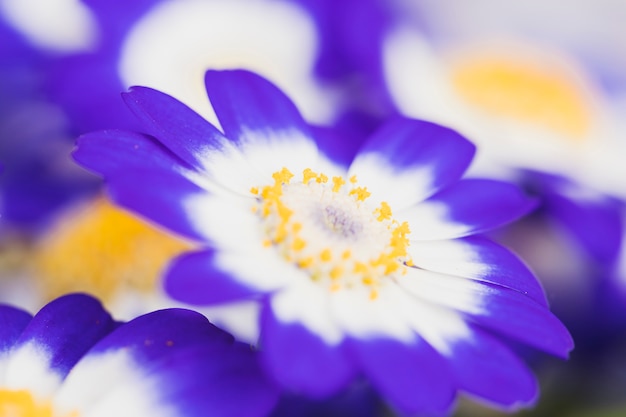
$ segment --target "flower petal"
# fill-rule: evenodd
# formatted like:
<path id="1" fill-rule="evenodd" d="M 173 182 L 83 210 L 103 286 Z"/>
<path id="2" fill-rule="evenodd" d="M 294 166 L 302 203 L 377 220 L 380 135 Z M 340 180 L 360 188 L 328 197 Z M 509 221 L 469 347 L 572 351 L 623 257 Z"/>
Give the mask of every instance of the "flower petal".
<path id="1" fill-rule="evenodd" d="M 398 278 L 398 283 L 414 296 L 425 301 L 438 304 L 461 312 L 474 322 L 483 327 L 557 356 L 566 358 L 573 347 L 573 340 L 565 327 L 547 308 L 521 293 L 507 288 L 486 283 L 410 268 L 408 275 Z"/>
<path id="2" fill-rule="evenodd" d="M 205 83 L 211 103 L 226 135 L 237 143 L 251 165 L 258 169 L 265 176 L 262 183 L 270 181 L 272 173 L 286 167 L 294 173 L 301 173 L 304 169 L 313 167 L 317 156 L 317 148 L 309 129 L 296 107 L 286 95 L 270 82 L 255 74 L 244 70 L 219 71 L 209 70 L 205 76 Z"/>
<path id="3" fill-rule="evenodd" d="M 97 342 L 114 329 L 115 324 L 111 317 L 97 300 L 84 294 L 71 294 L 56 299 L 45 306 L 37 313 L 26 327 L 15 344 L 6 368 L 6 384 L 14 388 L 26 388 L 41 395 L 50 395 L 79 359 Z"/>
<path id="4" fill-rule="evenodd" d="M 279 390 L 268 378 L 260 365 L 257 352 L 247 345 L 238 343 L 218 352 L 205 346 L 199 346 L 171 355 L 157 368 L 153 370 L 153 375 L 158 377 L 160 400 L 164 403 L 179 410 L 180 415 L 189 416 L 205 416 L 262 417 L 268 415 L 278 401 Z"/>
<path id="5" fill-rule="evenodd" d="M 205 220 L 193 215 L 202 212 L 202 207 L 207 205 L 212 197 L 210 193 L 179 174 L 158 169 L 129 169 L 124 171 L 123 175 L 111 177 L 108 182 L 108 191 L 112 200 L 121 206 L 135 212 L 175 233 L 194 240 L 203 241 L 210 239 L 210 234 Z"/>
<path id="6" fill-rule="evenodd" d="M 365 374 L 394 408 L 406 415 L 446 415 L 451 407 L 454 398 L 455 390 L 453 379 L 446 362 L 423 339 L 416 337 L 412 343 L 408 344 L 395 340 L 387 339 L 354 340 L 349 346 L 359 362 Z"/>
<path id="7" fill-rule="evenodd" d="M 284 314 L 285 307 L 275 306 L 276 300 L 264 307 L 262 314 L 262 331 L 261 335 L 262 359 L 266 369 L 282 386 L 288 389 L 311 397 L 322 398 L 336 394 L 352 380 L 356 373 L 356 368 L 341 342 L 330 344 L 317 334 L 312 333 L 307 327 L 307 323 L 300 323 L 296 321 L 286 321 L 274 311 L 278 309 L 278 314 Z"/>
<path id="8" fill-rule="evenodd" d="M 174 260 L 166 274 L 164 286 L 167 293 L 175 299 L 191 304 L 197 305 L 218 304 L 231 301 L 243 300 L 257 297 L 261 294 L 257 289 L 249 287 L 235 279 L 231 275 L 216 267 L 214 257 L 215 252 L 209 249 L 204 251 L 184 254 Z"/>
<path id="9" fill-rule="evenodd" d="M 143 123 L 149 134 L 157 138 L 176 155 L 193 167 L 202 171 L 207 165 L 206 157 L 208 153 L 218 151 L 229 145 L 227 139 L 211 124 L 184 104 L 169 95 L 147 87 L 132 87 L 127 94 L 123 92 L 122 96 L 125 102 Z"/>
<path id="10" fill-rule="evenodd" d="M 86 410 L 92 407 L 124 380 L 135 382 L 137 377 L 144 376 L 161 360 L 179 349 L 204 344 L 209 346 L 229 344 L 234 340 L 231 336 L 213 326 L 199 313 L 181 309 L 168 309 L 146 314 L 120 326 L 94 346 L 71 371 L 57 397 L 57 402 L 63 407 L 74 407 Z"/>
<path id="11" fill-rule="evenodd" d="M 609 264 L 614 263 L 618 256 L 621 244 L 623 227 L 622 210 L 621 204 L 603 196 L 591 196 L 564 194 L 554 191 L 543 196 L 544 206 L 549 215 L 564 226 L 574 235 L 585 251 L 600 263 Z M 581 190 L 582 195 L 586 190 Z M 591 195 L 591 191 L 586 191 Z"/>
<path id="12" fill-rule="evenodd" d="M 128 93 L 122 94 L 126 102 L 144 124 L 149 133 L 189 166 L 204 174 L 211 180 L 221 184 L 233 191 L 246 194 L 250 186 L 257 185 L 253 180 L 259 176 L 246 162 L 239 151 L 226 137 L 207 121 L 181 102 L 159 91 L 144 87 L 133 87 Z"/>
<path id="13" fill-rule="evenodd" d="M 214 411 L 216 415 L 251 416 L 264 415 L 277 401 L 277 391 L 266 379 L 259 367 L 255 352 L 248 347 L 235 342 L 231 336 L 212 325 L 199 313 L 181 309 L 167 309 L 144 315 L 121 326 L 95 346 L 72 371 L 57 398 L 58 407 L 66 410 L 77 409 L 90 415 L 110 415 L 131 416 L 150 411 L 149 415 L 162 415 L 161 410 L 176 410 L 175 415 L 206 416 L 207 410 Z M 233 395 L 237 395 L 244 401 L 232 401 Z"/>
<path id="14" fill-rule="evenodd" d="M 536 207 L 537 201 L 527 196 L 516 186 L 503 182 L 484 179 L 468 179 L 460 181 L 436 194 L 420 204 L 396 214 L 396 218 L 400 221 L 408 221 L 411 229 L 410 240 L 432 240 L 456 238 L 484 232 L 498 227 L 517 219 L 531 211 Z"/>
<path id="15" fill-rule="evenodd" d="M 510 410 L 523 406 L 531 405 L 537 398 L 539 393 L 536 379 L 528 367 L 507 347 L 485 332 L 477 328 L 473 328 L 471 337 L 458 340 L 451 344 L 449 354 L 445 356 L 451 367 L 459 389 Z"/>
<path id="16" fill-rule="evenodd" d="M 491 283 L 515 290 L 527 295 L 537 302 L 548 307 L 546 297 L 538 281 L 525 264 L 510 251 L 502 246 L 486 238 L 477 236 L 473 236 L 459 239 L 422 242 L 412 241 L 408 249 L 413 263 L 419 268 L 445 274 L 453 275 Z"/>
<path id="17" fill-rule="evenodd" d="M 30 314 L 20 309 L 6 305 L 0 305 L 0 360 L 11 349 L 32 318 Z"/>
<path id="18" fill-rule="evenodd" d="M 183 172 L 192 169 L 189 165 L 162 145 L 153 137 L 139 133 L 121 130 L 104 130 L 81 135 L 77 141 L 77 145 L 72 154 L 76 161 L 90 170 L 108 178 L 115 175 L 123 175 L 126 169 L 145 169 L 145 168 L 170 170 Z"/>
<path id="19" fill-rule="evenodd" d="M 378 199 L 388 202 L 395 211 L 417 203 L 458 180 L 469 166 L 475 152 L 475 146 L 453 130 L 429 122 L 398 118 L 385 124 L 366 141 L 350 167 L 349 176 L 356 175 L 360 183 L 364 186 Z"/>

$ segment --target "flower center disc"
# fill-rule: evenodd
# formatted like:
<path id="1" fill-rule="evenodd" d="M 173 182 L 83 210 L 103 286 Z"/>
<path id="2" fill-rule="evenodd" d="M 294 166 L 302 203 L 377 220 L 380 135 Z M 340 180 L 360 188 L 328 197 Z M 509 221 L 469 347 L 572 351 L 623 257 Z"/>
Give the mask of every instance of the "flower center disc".
<path id="1" fill-rule="evenodd" d="M 386 202 L 381 202 L 379 206 L 374 208 L 366 200 L 371 196 L 366 187 L 358 186 L 355 175 L 347 181 L 342 177 L 331 177 L 307 169 L 303 171 L 301 181 L 292 181 L 294 176 L 287 168 L 273 174 L 274 184 L 250 190 L 257 198 L 253 209 L 261 218 L 264 232 L 267 238 L 263 246 L 276 248 L 284 259 L 306 271 L 310 278 L 333 291 L 360 285 L 370 288 L 370 298 L 375 299 L 384 278 L 405 272 L 406 266 L 411 264 L 407 253 L 409 228 L 406 222 L 400 224 L 392 218 L 392 210 Z"/>

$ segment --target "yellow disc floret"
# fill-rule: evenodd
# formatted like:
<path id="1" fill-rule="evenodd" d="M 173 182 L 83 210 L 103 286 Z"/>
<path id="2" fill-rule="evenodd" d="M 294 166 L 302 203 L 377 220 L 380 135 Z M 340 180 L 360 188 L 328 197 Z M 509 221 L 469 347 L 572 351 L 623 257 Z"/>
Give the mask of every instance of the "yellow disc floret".
<path id="1" fill-rule="evenodd" d="M 569 73 L 550 67 L 542 66 L 534 62 L 510 56 L 485 54 L 484 56 L 479 55 L 463 61 L 456 66 L 452 75 L 453 85 L 465 100 L 493 114 L 513 118 L 523 122 L 534 123 L 575 139 L 582 139 L 588 134 L 591 123 L 591 111 L 587 103 L 587 97 L 575 79 Z"/>
<path id="2" fill-rule="evenodd" d="M 305 271 L 312 280 L 326 286 L 332 292 L 357 286 L 369 287 L 370 299 L 376 299 L 379 289 L 386 279 L 396 274 L 403 274 L 411 263 L 408 253 L 410 229 L 406 222 L 400 223 L 393 219 L 391 207 L 384 201 L 377 206 L 370 205 L 368 200 L 371 194 L 366 187 L 357 185 L 357 179 L 355 175 L 346 180 L 340 176 L 334 176 L 328 182 L 328 176 L 308 168 L 302 172 L 301 181 L 294 181 L 294 175 L 288 169 L 283 168 L 273 174 L 273 184 L 252 188 L 251 192 L 257 199 L 252 211 L 258 214 L 267 239 L 263 242 L 264 246 L 276 250 L 284 259 Z"/>
<path id="3" fill-rule="evenodd" d="M 33 258 L 34 273 L 47 299 L 51 299 L 68 292 L 83 291 L 96 295 L 106 303 L 111 302 L 116 296 L 130 290 L 137 293 L 154 294 L 159 287 L 158 282 L 165 267 L 171 259 L 186 250 L 192 249 L 192 245 L 152 226 L 112 204 L 104 198 L 99 198 L 87 205 L 76 208 L 61 218 L 49 230 L 37 244 Z"/>
<path id="4" fill-rule="evenodd" d="M 7 417 L 76 417 L 80 416 L 77 412 L 73 412 L 61 414 L 56 413 L 49 401 L 37 401 L 28 390 L 14 390 L 0 389 L 0 416 Z"/>

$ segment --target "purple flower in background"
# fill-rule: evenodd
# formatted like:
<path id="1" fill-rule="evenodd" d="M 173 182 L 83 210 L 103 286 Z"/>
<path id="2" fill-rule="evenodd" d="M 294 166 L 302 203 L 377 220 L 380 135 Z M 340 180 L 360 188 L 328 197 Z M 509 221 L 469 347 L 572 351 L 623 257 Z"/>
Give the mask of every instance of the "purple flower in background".
<path id="1" fill-rule="evenodd" d="M 0 15 L 0 102 L 0 158 L 3 168 L 0 178 L 0 224 L 21 227 L 40 226 L 41 222 L 73 198 L 95 188 L 96 179 L 76 167 L 68 157 L 71 141 L 62 113 L 54 104 L 47 100 L 41 90 L 45 72 L 53 58 L 35 48 L 9 26 Z"/>
<path id="2" fill-rule="evenodd" d="M 116 323 L 94 298 L 80 294 L 72 294 L 54 300 L 32 317 L 24 311 L 4 305 L 0 309 L 0 415 L 80 416 L 233 416 L 250 417 L 267 415 L 276 402 L 278 392 L 265 378 L 257 362 L 255 353 L 247 346 L 235 342 L 231 336 L 212 325 L 200 314 L 184 309 L 161 310 L 137 318 L 125 324 Z"/>
<path id="3" fill-rule="evenodd" d="M 205 249 L 178 257 L 166 276 L 165 289 L 176 299 L 203 306 L 251 300 L 260 303 L 260 347 L 265 368 L 282 386 L 315 398 L 331 396 L 363 374 L 397 410 L 407 413 L 443 414 L 449 411 L 458 390 L 508 409 L 532 403 L 538 394 L 534 376 L 507 345 L 512 340 L 565 358 L 573 344 L 568 332 L 549 311 L 542 289 L 526 266 L 504 248 L 477 234 L 498 227 L 529 212 L 536 204 L 515 187 L 499 181 L 461 178 L 473 158 L 475 147 L 456 132 L 435 124 L 403 118 L 391 119 L 364 142 L 355 157 L 346 158 L 344 142 L 317 139 L 290 100 L 272 84 L 249 71 L 207 71 L 205 79 L 207 91 L 224 133 L 172 97 L 146 87 L 134 87 L 123 98 L 145 127 L 147 134 L 120 130 L 96 132 L 80 137 L 74 157 L 80 164 L 104 176 L 114 201 L 180 234 L 204 243 Z"/>

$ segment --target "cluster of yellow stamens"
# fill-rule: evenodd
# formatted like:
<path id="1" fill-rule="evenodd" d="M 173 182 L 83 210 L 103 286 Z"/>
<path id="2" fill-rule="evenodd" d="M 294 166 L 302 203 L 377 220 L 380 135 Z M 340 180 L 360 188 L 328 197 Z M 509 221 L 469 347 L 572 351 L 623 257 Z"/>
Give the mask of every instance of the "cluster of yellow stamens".
<path id="1" fill-rule="evenodd" d="M 0 416 L 15 417 L 78 417 L 78 413 L 74 412 L 67 414 L 60 415 L 55 412 L 50 402 L 37 402 L 30 392 L 26 390 L 12 390 L 0 389 Z"/>
<path id="2" fill-rule="evenodd" d="M 393 274 L 406 272 L 406 266 L 411 264 L 407 251 L 409 227 L 406 222 L 400 223 L 394 220 L 389 203 L 381 202 L 375 209 L 366 202 L 371 194 L 366 187 L 358 186 L 356 175 L 346 180 L 340 176 L 330 178 L 322 173 L 317 173 L 308 168 L 302 171 L 302 181 L 293 181 L 294 175 L 285 167 L 273 174 L 274 184 L 251 188 L 251 193 L 256 196 L 256 204 L 253 209 L 261 218 L 267 239 L 263 242 L 264 246 L 275 248 L 286 259 L 307 272 L 311 279 L 326 286 L 332 291 L 363 285 L 369 288 L 370 299 L 375 299 L 384 278 Z"/>

